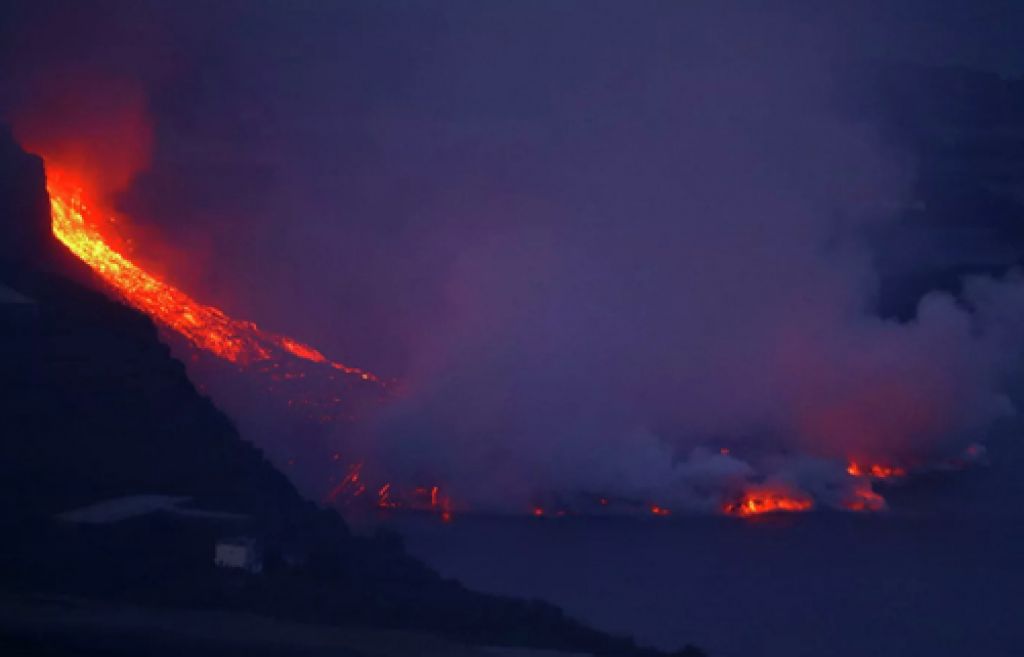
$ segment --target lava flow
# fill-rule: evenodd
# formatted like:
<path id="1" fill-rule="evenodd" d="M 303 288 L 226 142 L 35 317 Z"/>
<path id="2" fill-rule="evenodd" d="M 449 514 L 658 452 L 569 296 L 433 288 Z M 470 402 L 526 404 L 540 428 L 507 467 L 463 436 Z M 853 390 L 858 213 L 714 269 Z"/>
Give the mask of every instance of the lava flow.
<path id="1" fill-rule="evenodd" d="M 907 473 L 906 469 L 896 466 L 874 464 L 867 466 L 863 466 L 852 460 L 848 465 L 846 471 L 850 476 L 857 477 L 870 477 L 876 479 L 884 479 L 904 477 Z"/>
<path id="2" fill-rule="evenodd" d="M 743 492 L 739 498 L 726 503 L 722 507 L 722 512 L 728 515 L 746 517 L 777 512 L 799 512 L 812 510 L 814 504 L 811 498 L 798 493 L 792 493 L 787 491 L 764 488 L 753 488 Z"/>
<path id="3" fill-rule="evenodd" d="M 346 473 L 324 498 L 324 504 L 352 509 L 361 503 L 364 508 L 375 508 L 381 511 L 400 510 L 435 513 L 444 522 L 449 522 L 453 519 L 451 498 L 441 493 L 440 486 L 418 486 L 408 489 L 401 489 L 390 482 L 383 483 L 377 490 L 376 500 L 366 494 L 368 489 L 363 479 L 364 462 L 357 462 L 348 466 Z"/>
<path id="4" fill-rule="evenodd" d="M 305 378 L 310 363 L 317 368 L 326 368 L 330 382 L 335 380 L 334 371 L 352 380 L 384 388 L 386 384 L 372 373 L 331 360 L 314 347 L 285 336 L 262 330 L 253 322 L 234 319 L 218 308 L 200 303 L 185 293 L 141 268 L 109 243 L 98 227 L 82 188 L 69 182 L 71 178 L 50 167 L 47 188 L 50 197 L 52 230 L 56 238 L 95 272 L 129 304 L 180 335 L 197 348 L 241 367 L 249 367 L 284 382 Z M 401 508 L 434 511 L 446 522 L 453 516 L 449 497 L 440 495 L 437 485 L 401 491 L 386 482 L 379 490 L 376 506 L 381 509 Z M 331 490 L 324 502 L 336 505 L 361 498 L 367 488 L 361 479 L 362 461 L 349 466 L 343 480 Z M 310 412 L 322 421 L 333 421 L 338 416 L 322 408 L 323 404 L 304 395 L 288 399 L 288 406 Z M 341 398 L 331 395 L 325 405 L 335 407 L 343 402 Z M 306 367 L 296 367 L 294 363 L 305 363 Z"/>
<path id="5" fill-rule="evenodd" d="M 199 303 L 185 293 L 144 270 L 111 246 L 97 228 L 82 188 L 64 182 L 67 177 L 50 169 L 47 187 L 50 196 L 53 235 L 121 295 L 126 302 L 187 339 L 191 344 L 231 363 L 242 365 L 281 360 L 288 356 L 330 367 L 344 374 L 381 385 L 382 381 L 372 373 L 327 359 L 321 352 L 310 346 L 282 335 L 262 330 L 253 322 L 234 319 L 215 307 Z"/>
<path id="6" fill-rule="evenodd" d="M 104 237 L 82 188 L 70 182 L 71 178 L 50 168 L 47 187 L 51 201 L 52 230 L 56 238 L 93 270 L 129 304 L 180 335 L 197 348 L 238 366 L 251 366 L 280 380 L 302 379 L 306 369 L 296 369 L 295 363 L 303 363 L 339 373 L 350 380 L 384 387 L 384 382 L 370 372 L 331 360 L 315 348 L 286 336 L 262 330 L 253 322 L 234 319 L 218 308 L 200 303 L 188 295 L 138 266 Z M 800 512 L 814 508 L 813 498 L 800 492 L 759 486 L 748 489 L 721 507 L 724 514 L 745 517 L 777 512 Z M 377 489 L 376 499 L 369 495 L 368 505 L 382 510 L 405 509 L 436 512 L 445 521 L 451 519 L 451 503 L 449 498 L 440 494 L 437 486 L 400 489 L 390 483 L 382 483 Z M 325 503 L 347 506 L 363 498 L 368 489 L 362 478 L 363 463 L 348 465 L 348 471 L 326 496 Z M 885 508 L 885 499 L 872 491 L 868 481 L 842 506 L 851 511 L 875 511 Z M 906 476 L 906 470 L 896 466 L 873 465 L 867 466 L 851 461 L 846 469 L 849 476 L 876 479 Z M 646 507 L 654 516 L 668 516 L 672 511 L 655 503 Z M 289 405 L 316 406 L 307 399 L 289 399 Z M 543 507 L 532 509 L 534 516 L 550 515 Z M 331 397 L 330 404 L 338 404 L 342 399 Z M 329 420 L 336 417 L 328 414 L 320 417 Z M 603 497 L 600 504 L 605 507 L 609 502 Z M 566 515 L 563 510 L 551 515 Z"/>
<path id="7" fill-rule="evenodd" d="M 756 486 L 742 492 L 739 496 L 723 504 L 721 508 L 722 512 L 727 515 L 747 517 L 780 512 L 797 512 L 808 511 L 814 508 L 814 498 L 802 492 L 783 488 L 778 489 L 768 486 Z M 905 477 L 907 473 L 906 469 L 896 466 L 874 464 L 865 466 L 851 460 L 847 465 L 846 473 L 857 480 L 852 488 L 843 499 L 832 504 L 838 508 L 856 512 L 873 512 L 884 511 L 887 507 L 885 498 L 873 490 L 871 481 L 885 479 Z"/>

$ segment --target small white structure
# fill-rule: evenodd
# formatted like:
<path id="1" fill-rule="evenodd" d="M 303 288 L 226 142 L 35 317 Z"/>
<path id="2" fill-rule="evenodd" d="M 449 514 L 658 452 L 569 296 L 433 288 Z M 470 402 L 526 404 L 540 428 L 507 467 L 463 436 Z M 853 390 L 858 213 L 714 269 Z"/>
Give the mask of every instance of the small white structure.
<path id="1" fill-rule="evenodd" d="M 256 539 L 249 537 L 235 537 L 237 538 L 223 539 L 218 541 L 215 546 L 214 563 L 219 567 L 240 569 L 256 574 L 262 572 L 263 566 L 263 558 L 261 546 Z"/>

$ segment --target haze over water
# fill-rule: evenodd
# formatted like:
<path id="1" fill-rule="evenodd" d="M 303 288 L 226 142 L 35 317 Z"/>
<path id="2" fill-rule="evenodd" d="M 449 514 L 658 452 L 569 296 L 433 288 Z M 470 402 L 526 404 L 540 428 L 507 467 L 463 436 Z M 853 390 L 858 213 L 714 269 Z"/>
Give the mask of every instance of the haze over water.
<path id="1" fill-rule="evenodd" d="M 403 525 L 410 551 L 446 575 L 482 591 L 548 599 L 577 617 L 607 631 L 634 634 L 639 641 L 670 649 L 691 641 L 719 657 L 861 657 L 1020 655 L 1024 642 L 1018 602 L 1024 594 L 1024 571 L 1020 564 L 1020 546 L 1024 544 L 1024 522 L 987 517 L 871 517 L 831 514 L 792 516 L 754 523 L 717 518 L 635 519 L 569 519 L 562 521 L 536 521 L 528 519 L 464 518 L 449 526 L 430 523 Z"/>
<path id="2" fill-rule="evenodd" d="M 880 515 L 837 513 L 787 514 L 748 520 L 710 517 L 517 519 L 496 517 L 463 517 L 448 525 L 410 520 L 399 523 L 411 551 L 442 572 L 480 590 L 548 599 L 603 630 L 634 634 L 641 641 L 672 649 L 691 641 L 715 657 L 1009 657 L 1024 654 L 1024 630 L 1019 603 L 1024 597 L 1024 513 L 1006 501 L 1018 498 L 1021 485 L 1015 474 L 1021 465 L 1016 435 L 1006 435 L 992 445 L 997 461 L 987 470 L 944 476 L 888 491 L 894 510 Z"/>

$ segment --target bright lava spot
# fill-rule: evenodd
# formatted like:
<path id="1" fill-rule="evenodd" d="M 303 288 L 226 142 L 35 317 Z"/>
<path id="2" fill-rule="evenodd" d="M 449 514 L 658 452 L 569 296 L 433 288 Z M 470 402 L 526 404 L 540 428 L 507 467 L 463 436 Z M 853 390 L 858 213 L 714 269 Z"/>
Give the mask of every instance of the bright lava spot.
<path id="1" fill-rule="evenodd" d="M 877 479 L 897 478 L 906 476 L 907 472 L 903 467 L 874 464 L 865 466 L 851 460 L 848 465 L 846 471 L 850 476 L 859 477 L 869 477 Z"/>
<path id="2" fill-rule="evenodd" d="M 744 492 L 739 498 L 727 503 L 722 506 L 722 511 L 727 515 L 746 517 L 778 512 L 801 512 L 811 510 L 814 506 L 813 500 L 805 495 L 782 490 L 760 489 L 751 489 Z"/>

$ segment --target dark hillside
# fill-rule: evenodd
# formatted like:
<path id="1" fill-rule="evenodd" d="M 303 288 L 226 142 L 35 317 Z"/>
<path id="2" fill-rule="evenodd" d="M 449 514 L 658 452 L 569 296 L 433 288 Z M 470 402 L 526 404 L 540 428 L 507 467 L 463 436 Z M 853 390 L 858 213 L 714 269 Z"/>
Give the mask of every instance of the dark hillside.
<path id="1" fill-rule="evenodd" d="M 0 234 L 0 414 L 3 418 L 0 469 L 0 588 L 21 593 L 67 594 L 145 605 L 244 610 L 306 622 L 423 630 L 474 643 L 536 646 L 608 654 L 655 654 L 636 649 L 631 640 L 608 637 L 566 618 L 553 606 L 473 593 L 452 581 L 446 581 L 407 555 L 395 536 L 355 537 L 337 514 L 307 502 L 255 447 L 241 438 L 227 417 L 194 387 L 146 317 L 67 277 L 85 280 L 88 276 L 61 254 L 48 232 L 49 215 L 40 161 L 24 153 L 6 136 L 0 133 Z M 161 512 L 108 524 L 84 525 L 59 520 L 55 514 L 132 494 L 182 496 L 194 508 L 234 515 L 202 519 Z M 216 540 L 240 533 L 258 537 L 266 546 L 266 571 L 259 575 L 215 567 L 212 556 Z"/>

